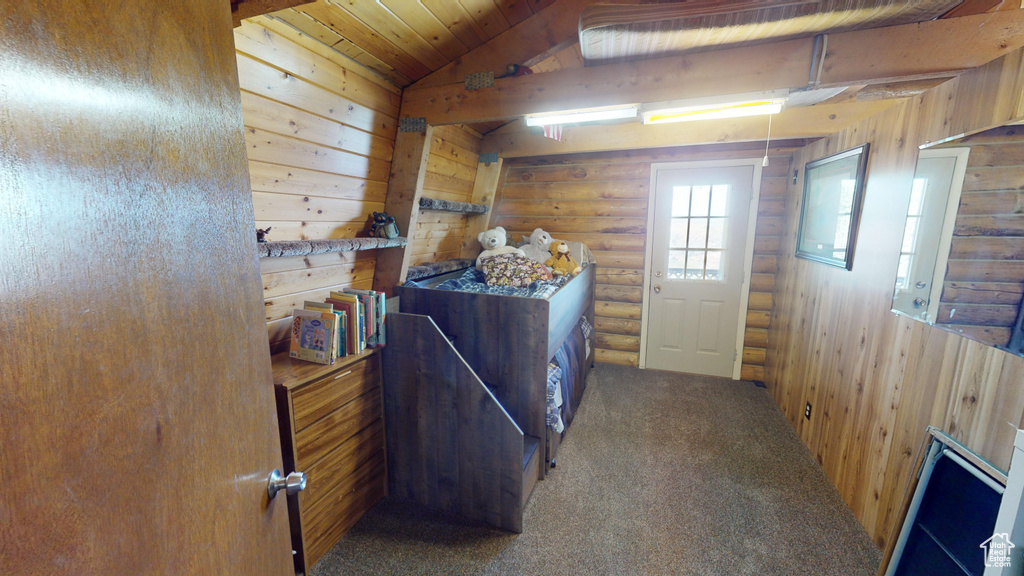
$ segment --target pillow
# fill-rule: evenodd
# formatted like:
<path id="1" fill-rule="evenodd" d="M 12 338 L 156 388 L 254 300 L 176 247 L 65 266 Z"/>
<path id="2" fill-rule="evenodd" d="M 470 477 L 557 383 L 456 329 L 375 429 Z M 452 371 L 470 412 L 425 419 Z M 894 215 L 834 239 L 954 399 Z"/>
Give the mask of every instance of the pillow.
<path id="1" fill-rule="evenodd" d="M 525 287 L 536 281 L 552 278 L 550 272 L 541 264 L 527 257 L 512 253 L 506 253 L 484 259 L 482 265 L 485 282 L 488 286 L 502 285 L 502 286 Z"/>

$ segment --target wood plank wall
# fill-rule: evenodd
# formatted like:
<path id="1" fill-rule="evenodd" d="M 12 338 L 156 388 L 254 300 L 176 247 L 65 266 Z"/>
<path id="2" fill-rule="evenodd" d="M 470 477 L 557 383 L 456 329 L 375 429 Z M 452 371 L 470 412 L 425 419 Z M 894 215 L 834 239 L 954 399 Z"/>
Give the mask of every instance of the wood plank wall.
<path id="1" fill-rule="evenodd" d="M 927 425 L 936 425 L 1002 468 L 1008 467 L 1016 427 L 1024 424 L 1024 359 L 890 312 L 896 270 L 919 144 L 992 127 L 1024 115 L 1022 51 L 1017 51 L 801 150 L 793 157 L 801 178 L 787 190 L 786 222 L 779 259 L 773 321 L 769 329 L 766 381 L 770 393 L 879 547 L 887 544 Z M 793 257 L 805 162 L 864 143 L 871 142 L 866 192 L 852 272 Z M 809 401 L 813 407 L 811 419 L 804 419 L 804 407 Z"/>
<path id="2" fill-rule="evenodd" d="M 954 232 L 945 282 L 937 316 L 942 326 L 988 344 L 1005 346 L 1009 342 L 1024 291 L 1024 219 L 1019 218 L 1024 206 L 1024 126 L 1010 126 L 996 128 L 951 144 L 971 148 Z"/>
<path id="3" fill-rule="evenodd" d="M 259 228 L 271 227 L 270 240 L 345 238 L 364 234 L 371 212 L 383 209 L 395 138 L 401 90 L 355 63 L 339 57 L 327 58 L 286 37 L 287 29 L 267 17 L 245 21 L 234 31 L 256 224 Z M 267 325 L 272 349 L 288 339 L 287 326 L 292 310 L 307 300 L 322 300 L 329 291 L 344 287 L 371 288 L 377 251 L 261 259 Z"/>
<path id="4" fill-rule="evenodd" d="M 494 225 L 503 225 L 516 240 L 540 227 L 559 239 L 585 242 L 594 253 L 599 267 L 596 290 L 596 360 L 604 362 L 638 366 L 640 345 L 643 277 L 651 163 L 760 157 L 764 154 L 763 143 L 721 146 L 703 146 L 520 159 L 511 161 L 504 184 L 497 193 Z M 750 300 L 744 346 L 742 378 L 762 380 L 780 233 L 782 229 L 786 183 L 793 148 L 772 148 L 769 165 L 763 172 Z"/>
<path id="5" fill-rule="evenodd" d="M 479 159 L 481 135 L 464 126 L 435 126 L 428 159 L 422 196 L 462 202 L 471 202 Z M 459 257 L 467 218 L 487 218 L 487 216 L 471 216 L 449 212 L 420 210 L 412 243 L 410 265 L 440 261 Z"/>

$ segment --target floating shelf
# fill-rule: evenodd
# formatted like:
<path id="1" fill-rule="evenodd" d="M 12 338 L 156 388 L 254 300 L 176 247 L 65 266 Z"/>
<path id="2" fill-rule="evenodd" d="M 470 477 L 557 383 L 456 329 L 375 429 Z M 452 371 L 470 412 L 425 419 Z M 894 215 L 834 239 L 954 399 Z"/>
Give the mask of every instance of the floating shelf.
<path id="1" fill-rule="evenodd" d="M 269 257 L 277 257 L 300 256 L 315 254 L 354 251 L 406 246 L 408 240 L 404 237 L 398 237 L 391 239 L 371 237 L 364 238 L 332 239 L 301 241 L 270 241 L 257 244 L 260 258 Z"/>
<path id="2" fill-rule="evenodd" d="M 488 212 L 489 208 L 487 205 L 430 198 L 422 196 L 419 200 L 419 205 L 420 209 L 471 214 L 483 214 Z"/>

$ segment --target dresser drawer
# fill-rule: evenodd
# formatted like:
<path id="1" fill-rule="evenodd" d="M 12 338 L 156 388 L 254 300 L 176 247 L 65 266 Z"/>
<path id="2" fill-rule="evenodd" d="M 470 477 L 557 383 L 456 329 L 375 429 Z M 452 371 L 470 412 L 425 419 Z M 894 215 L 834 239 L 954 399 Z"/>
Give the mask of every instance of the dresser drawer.
<path id="1" fill-rule="evenodd" d="M 297 457 L 296 469 L 301 470 L 316 463 L 348 438 L 382 417 L 382 401 L 380 387 L 374 383 L 363 383 L 367 389 L 366 393 L 352 400 L 340 408 L 326 415 L 295 435 L 296 443 L 295 448 Z"/>
<path id="2" fill-rule="evenodd" d="M 300 431 L 368 391 L 369 387 L 378 385 L 380 381 L 380 356 L 376 355 L 361 362 L 353 364 L 296 389 L 292 394 L 293 425 L 296 432 Z"/>
<path id="3" fill-rule="evenodd" d="M 342 484 L 358 469 L 366 462 L 385 449 L 383 420 L 377 420 L 345 441 L 313 465 L 304 467 L 307 478 L 307 486 L 299 495 L 300 508 L 304 515 L 323 498 L 337 491 Z"/>
<path id="4" fill-rule="evenodd" d="M 305 564 L 310 567 L 320 558 L 377 502 L 384 497 L 386 490 L 385 455 L 382 451 L 377 453 L 343 481 L 339 487 L 313 505 L 308 512 L 303 512 L 303 540 L 305 544 Z"/>

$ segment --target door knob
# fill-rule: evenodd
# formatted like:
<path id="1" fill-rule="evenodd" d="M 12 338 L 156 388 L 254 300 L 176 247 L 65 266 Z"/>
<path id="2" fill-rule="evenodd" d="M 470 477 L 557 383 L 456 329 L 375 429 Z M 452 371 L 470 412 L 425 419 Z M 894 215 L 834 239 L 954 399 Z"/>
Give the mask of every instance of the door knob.
<path id="1" fill-rule="evenodd" d="M 926 283 L 922 281 L 918 281 L 915 285 L 916 288 L 921 289 L 925 288 L 927 285 Z"/>
<path id="2" fill-rule="evenodd" d="M 280 471 L 276 469 L 270 473 L 268 480 L 268 494 L 270 499 L 274 499 L 277 493 L 281 490 L 285 490 L 286 495 L 293 495 L 305 489 L 307 480 L 305 472 L 292 472 L 285 477 L 281 475 Z"/>
<path id="3" fill-rule="evenodd" d="M 659 285 L 655 285 L 653 288 L 654 292 L 656 293 L 660 293 L 661 289 L 661 286 Z"/>
<path id="4" fill-rule="evenodd" d="M 925 306 L 927 302 L 922 298 L 919 297 L 914 299 L 913 304 L 914 308 L 921 308 Z"/>

